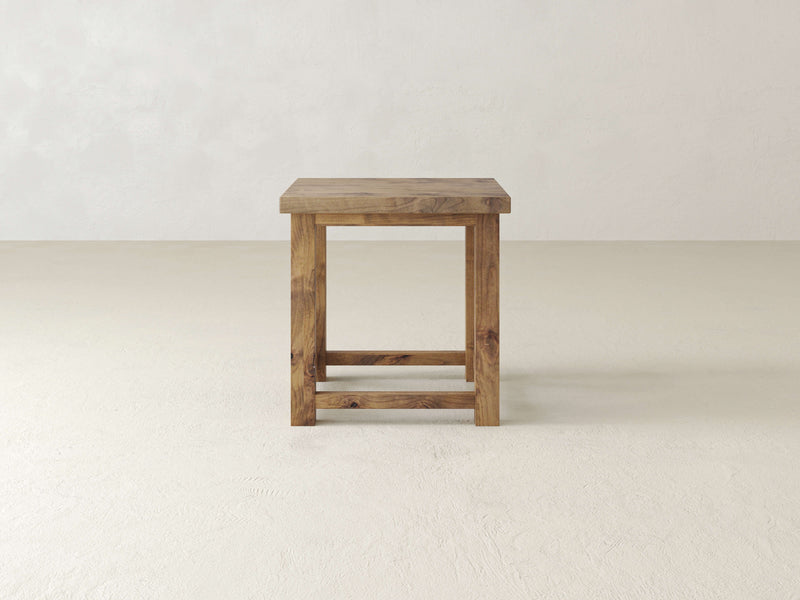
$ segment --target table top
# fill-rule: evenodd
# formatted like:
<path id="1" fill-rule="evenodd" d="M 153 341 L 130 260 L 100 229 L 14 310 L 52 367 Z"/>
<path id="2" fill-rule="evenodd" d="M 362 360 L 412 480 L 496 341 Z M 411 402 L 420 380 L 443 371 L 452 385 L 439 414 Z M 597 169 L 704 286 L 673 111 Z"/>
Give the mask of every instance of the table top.
<path id="1" fill-rule="evenodd" d="M 280 213 L 343 213 L 356 214 L 379 213 L 439 213 L 462 214 L 510 213 L 510 197 L 494 179 L 490 178 L 302 178 L 296 180 L 280 198 Z"/>

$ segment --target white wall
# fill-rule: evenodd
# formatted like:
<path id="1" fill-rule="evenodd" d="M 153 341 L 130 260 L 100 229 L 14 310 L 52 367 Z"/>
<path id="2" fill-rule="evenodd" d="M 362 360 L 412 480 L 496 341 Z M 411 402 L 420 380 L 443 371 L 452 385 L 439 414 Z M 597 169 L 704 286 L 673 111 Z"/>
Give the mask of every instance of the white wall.
<path id="1" fill-rule="evenodd" d="M 0 239 L 286 239 L 289 218 L 278 215 L 278 196 L 296 176 L 494 176 L 511 192 L 513 214 L 502 219 L 506 239 L 800 239 L 800 2 L 792 0 L 492 1 L 355 1 L 295 0 L 239 2 L 166 1 L 0 1 Z"/>

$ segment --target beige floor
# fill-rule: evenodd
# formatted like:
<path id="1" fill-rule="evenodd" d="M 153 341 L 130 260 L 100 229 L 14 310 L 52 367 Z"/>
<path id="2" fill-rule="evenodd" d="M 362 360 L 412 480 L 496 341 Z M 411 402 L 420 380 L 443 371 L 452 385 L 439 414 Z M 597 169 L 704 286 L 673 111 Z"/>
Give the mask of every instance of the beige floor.
<path id="1" fill-rule="evenodd" d="M 502 427 L 476 429 L 466 411 L 320 411 L 316 428 L 288 428 L 288 247 L 287 243 L 1 243 L 0 248 L 0 598 L 77 598 L 454 598 L 799 598 L 800 581 L 800 243 L 505 243 L 501 264 Z M 458 243 L 345 243 L 330 243 L 330 347 L 340 348 L 445 349 L 463 347 L 462 248 Z M 402 379 L 429 376 L 437 390 L 464 387 L 460 368 L 339 369 L 329 387 L 419 387 Z"/>

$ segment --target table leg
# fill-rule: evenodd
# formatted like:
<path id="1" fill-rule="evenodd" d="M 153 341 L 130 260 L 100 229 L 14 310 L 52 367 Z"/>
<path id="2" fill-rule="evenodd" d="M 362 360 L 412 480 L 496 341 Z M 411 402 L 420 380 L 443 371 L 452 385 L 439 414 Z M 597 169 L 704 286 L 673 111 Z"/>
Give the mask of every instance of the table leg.
<path id="1" fill-rule="evenodd" d="M 465 299 L 466 303 L 465 310 L 465 328 L 466 332 L 465 357 L 465 377 L 466 381 L 470 382 L 474 381 L 474 359 L 475 337 L 475 299 L 474 280 L 475 276 L 474 247 L 474 226 L 465 226 L 465 248 L 466 280 Z"/>
<path id="2" fill-rule="evenodd" d="M 475 231 L 475 400 L 475 425 L 499 425 L 499 214 L 483 214 L 477 216 Z"/>
<path id="3" fill-rule="evenodd" d="M 318 224 L 315 228 L 316 234 L 315 263 L 316 287 L 316 381 L 321 382 L 326 381 L 326 367 L 327 363 L 326 336 L 326 226 Z"/>
<path id="4" fill-rule="evenodd" d="M 313 214 L 292 214 L 291 219 L 291 425 L 315 425 L 316 417 L 315 394 L 315 276 L 314 272 L 315 254 L 315 223 Z"/>

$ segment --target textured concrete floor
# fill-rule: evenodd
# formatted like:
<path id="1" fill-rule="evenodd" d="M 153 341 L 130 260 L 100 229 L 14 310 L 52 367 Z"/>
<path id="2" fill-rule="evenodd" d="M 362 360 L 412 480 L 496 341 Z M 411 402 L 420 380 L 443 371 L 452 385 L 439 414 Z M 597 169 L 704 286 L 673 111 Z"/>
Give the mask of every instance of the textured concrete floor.
<path id="1" fill-rule="evenodd" d="M 0 598 L 26 598 L 677 598 L 799 598 L 800 579 L 800 243 L 505 243 L 501 263 L 502 427 L 475 428 L 467 411 L 320 411 L 316 428 L 288 428 L 288 243 L 0 243 Z M 329 251 L 330 348 L 450 349 L 463 347 L 462 246 L 454 242 L 430 243 L 331 243 Z M 418 387 L 423 376 L 435 390 L 463 387 L 461 368 L 338 368 L 327 386 L 399 388 Z"/>

